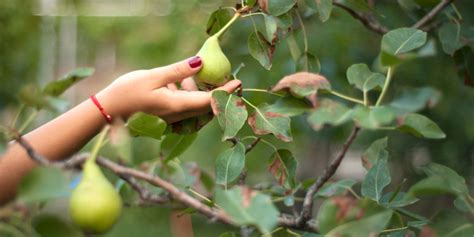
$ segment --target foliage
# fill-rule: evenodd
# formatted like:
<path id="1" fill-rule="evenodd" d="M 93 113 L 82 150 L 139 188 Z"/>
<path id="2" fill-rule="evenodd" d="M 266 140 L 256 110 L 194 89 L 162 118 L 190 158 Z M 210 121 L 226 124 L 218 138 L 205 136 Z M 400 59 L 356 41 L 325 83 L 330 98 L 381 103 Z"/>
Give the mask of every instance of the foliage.
<path id="1" fill-rule="evenodd" d="M 124 126 L 119 124 L 115 134 L 111 133 L 109 146 L 116 151 L 115 156 L 127 161 L 128 165 L 143 174 L 136 179 L 150 174 L 163 180 L 160 185 L 143 178 L 140 182 L 150 196 L 127 194 L 126 188 L 141 191 L 120 174 L 112 175 L 127 203 L 131 203 L 116 226 L 106 236 L 123 236 L 127 233 L 140 233 L 145 236 L 150 233 L 170 233 L 168 215 L 172 206 L 147 208 L 138 207 L 152 195 L 168 195 L 185 205 L 176 207 L 184 213 L 201 213 L 213 220 L 218 220 L 226 224 L 219 230 L 222 236 L 237 236 L 237 230 L 268 236 L 367 236 L 371 235 L 400 236 L 411 234 L 426 236 L 471 236 L 474 232 L 474 226 L 467 217 L 474 215 L 474 203 L 464 176 L 448 166 L 433 162 L 417 168 L 424 173 L 423 178 L 405 177 L 410 181 L 399 183 L 390 166 L 404 150 L 392 150 L 393 144 L 413 141 L 436 142 L 431 140 L 449 139 L 455 134 L 436 123 L 441 116 L 431 116 L 430 108 L 447 113 L 445 108 L 436 108 L 436 104 L 449 99 L 447 91 L 440 100 L 439 84 L 423 81 L 416 87 L 397 88 L 406 84 L 421 62 L 428 61 L 427 55 L 441 57 L 445 54 L 454 56 L 457 72 L 466 84 L 472 83 L 473 27 L 465 22 L 454 4 L 445 5 L 433 15 L 435 28 L 431 29 L 428 23 L 415 27 L 391 27 L 404 24 L 386 24 L 394 30 L 386 30 L 376 16 L 384 15 L 367 1 L 326 1 L 263 0 L 259 1 L 244 1 L 236 9 L 220 8 L 211 13 L 205 31 L 211 35 L 223 28 L 236 12 L 241 15 L 236 27 L 250 17 L 252 32 L 245 31 L 244 39 L 233 40 L 232 48 L 242 48 L 246 41 L 247 54 L 255 60 L 234 73 L 245 82 L 256 65 L 260 65 L 266 78 L 267 89 L 245 88 L 233 94 L 222 91 L 213 91 L 211 100 L 212 110 L 222 133 L 214 136 L 219 138 L 207 142 L 213 146 L 212 141 L 231 144 L 214 156 L 213 147 L 209 147 L 205 154 L 211 157 L 215 175 L 210 175 L 195 163 L 183 161 L 180 157 L 195 146 L 198 130 L 208 122 L 209 118 L 206 114 L 199 120 L 182 121 L 179 131 L 159 118 L 141 113 L 133 115 Z M 367 171 L 361 183 L 350 178 L 328 182 L 341 163 L 329 166 L 317 180 L 303 181 L 297 174 L 301 152 L 289 148 L 288 143 L 300 142 L 298 134 L 310 127 L 314 137 L 349 126 L 356 128 L 354 135 L 347 140 L 340 154 L 341 161 L 361 129 L 365 135 L 361 146 L 366 148 L 361 157 L 361 164 Z M 310 24 L 320 20 L 322 29 L 340 14 L 335 7 L 349 12 L 354 18 L 342 19 L 343 24 L 359 19 L 369 30 L 383 34 L 381 38 L 371 35 L 368 44 L 373 53 L 370 59 L 349 59 L 341 76 L 331 73 L 331 58 L 324 50 L 313 45 Z M 18 202 L 23 204 L 52 203 L 69 192 L 63 172 L 56 169 L 41 167 L 26 176 L 20 188 Z M 19 236 L 35 233 L 40 236 L 66 235 L 71 236 L 84 236 L 60 216 L 48 216 L 38 210 L 31 217 L 31 224 L 15 225 L 14 212 L 0 227 L 0 234 Z M 36 110 L 58 108 L 53 101 L 74 84 L 93 73 L 92 69 L 79 69 L 42 88 L 31 85 L 25 87 L 20 95 L 23 105 Z M 458 210 L 441 210 L 431 219 L 407 209 L 425 202 L 425 196 L 440 196 L 451 201 L 443 207 L 454 207 Z M 409 1 L 397 1 L 407 14 L 418 20 L 435 5 L 449 1 Z M 258 166 L 266 169 L 265 175 L 272 179 L 251 183 L 247 178 L 252 172 L 249 162 L 251 153 L 264 145 L 270 149 L 259 153 Z M 133 150 L 139 149 L 134 140 L 145 138 L 160 148 L 147 159 L 135 156 Z M 432 41 L 440 45 L 444 53 L 429 49 Z M 269 94 L 260 100 L 248 95 L 252 92 Z M 348 53 L 357 53 L 358 45 L 347 45 Z M 322 206 L 313 209 L 314 201 L 322 201 Z M 299 46 L 298 39 L 303 40 L 303 50 Z M 231 52 L 232 59 L 239 60 L 237 55 Z M 26 127 L 30 121 L 26 120 L 20 129 Z M 287 59 L 284 63 L 277 61 L 283 57 Z M 372 139 L 382 133 L 383 138 Z M 303 214 L 309 209 L 309 218 Z M 286 42 L 288 49 L 281 48 Z M 447 120 L 457 120 L 450 116 Z M 362 43 L 356 40 L 352 44 Z"/>

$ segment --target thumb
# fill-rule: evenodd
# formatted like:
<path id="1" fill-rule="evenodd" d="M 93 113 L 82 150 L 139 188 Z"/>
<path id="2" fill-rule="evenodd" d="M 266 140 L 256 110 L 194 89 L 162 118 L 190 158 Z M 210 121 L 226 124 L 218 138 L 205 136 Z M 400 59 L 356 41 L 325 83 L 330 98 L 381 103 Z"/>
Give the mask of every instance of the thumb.
<path id="1" fill-rule="evenodd" d="M 158 86 L 161 87 L 166 85 L 172 83 L 178 82 L 197 73 L 202 67 L 202 61 L 199 56 L 195 56 L 184 60 L 167 66 L 151 69 L 150 72 L 152 78 L 158 81 Z"/>

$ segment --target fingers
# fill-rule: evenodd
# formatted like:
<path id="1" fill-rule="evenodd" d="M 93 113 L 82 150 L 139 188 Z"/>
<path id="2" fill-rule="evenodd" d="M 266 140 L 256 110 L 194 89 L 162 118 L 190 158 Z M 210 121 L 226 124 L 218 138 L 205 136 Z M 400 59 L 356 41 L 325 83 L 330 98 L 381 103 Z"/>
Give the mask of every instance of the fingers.
<path id="1" fill-rule="evenodd" d="M 149 70 L 152 80 L 157 80 L 157 87 L 161 87 L 167 85 L 171 83 L 178 82 L 197 73 L 201 69 L 202 65 L 202 61 L 200 57 L 197 56 L 190 58 L 177 63 L 162 67 L 151 69 Z"/>
<path id="2" fill-rule="evenodd" d="M 173 91 L 179 90 L 178 89 L 178 88 L 176 84 L 174 83 L 169 83 L 167 86 L 167 88 Z"/>
<path id="3" fill-rule="evenodd" d="M 190 91 L 197 91 L 198 89 L 198 88 L 195 83 L 193 79 L 190 77 L 185 79 L 181 82 L 181 86 L 183 90 Z"/>
<path id="4" fill-rule="evenodd" d="M 216 90 L 223 90 L 229 93 L 231 93 L 235 91 L 241 84 L 241 81 L 239 80 L 231 80 L 224 85 L 215 89 Z"/>

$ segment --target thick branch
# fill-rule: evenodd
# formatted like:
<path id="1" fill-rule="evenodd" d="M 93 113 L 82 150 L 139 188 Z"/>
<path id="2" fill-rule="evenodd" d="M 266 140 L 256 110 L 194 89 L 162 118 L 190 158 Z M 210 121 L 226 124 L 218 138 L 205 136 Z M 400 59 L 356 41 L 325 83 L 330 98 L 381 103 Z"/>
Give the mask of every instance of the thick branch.
<path id="1" fill-rule="evenodd" d="M 339 166 L 350 146 L 356 138 L 358 133 L 360 129 L 359 127 L 355 126 L 344 144 L 342 149 L 336 159 L 332 161 L 332 162 L 324 171 L 324 172 L 308 190 L 305 196 L 301 213 L 297 220 L 298 226 L 303 226 L 307 225 L 307 221 L 311 219 L 312 217 L 313 198 L 314 194 L 318 192 L 323 185 L 333 176 Z"/>
<path id="2" fill-rule="evenodd" d="M 334 1 L 333 4 L 349 13 L 352 17 L 358 20 L 367 28 L 372 31 L 381 35 L 386 34 L 389 30 L 389 29 L 376 20 L 371 16 L 360 12 L 358 12 L 351 8 L 343 4 L 336 1 Z"/>
<path id="3" fill-rule="evenodd" d="M 446 7 L 453 2 L 455 1 L 453 0 L 443 0 L 436 6 L 427 14 L 412 26 L 414 28 L 420 29 L 428 23 L 439 13 Z"/>
<path id="4" fill-rule="evenodd" d="M 126 182 L 138 193 L 141 200 L 145 202 L 156 203 L 162 204 L 170 201 L 168 197 L 164 196 L 161 196 L 154 194 L 147 189 L 140 185 L 140 184 L 135 178 L 128 176 L 123 175 L 119 177 L 122 179 Z"/>

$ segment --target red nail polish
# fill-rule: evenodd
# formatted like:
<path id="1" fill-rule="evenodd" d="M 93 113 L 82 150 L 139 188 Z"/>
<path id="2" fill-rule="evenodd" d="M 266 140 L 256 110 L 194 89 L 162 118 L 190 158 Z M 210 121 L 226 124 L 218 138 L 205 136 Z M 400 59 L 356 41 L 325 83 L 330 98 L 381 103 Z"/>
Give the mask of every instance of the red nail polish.
<path id="1" fill-rule="evenodd" d="M 191 68 L 196 68 L 200 66 L 201 66 L 202 62 L 201 58 L 198 56 L 196 56 L 192 58 L 188 61 L 188 65 L 189 64 Z"/>

